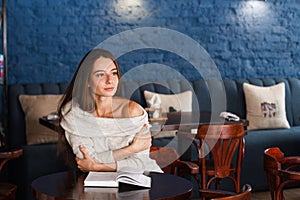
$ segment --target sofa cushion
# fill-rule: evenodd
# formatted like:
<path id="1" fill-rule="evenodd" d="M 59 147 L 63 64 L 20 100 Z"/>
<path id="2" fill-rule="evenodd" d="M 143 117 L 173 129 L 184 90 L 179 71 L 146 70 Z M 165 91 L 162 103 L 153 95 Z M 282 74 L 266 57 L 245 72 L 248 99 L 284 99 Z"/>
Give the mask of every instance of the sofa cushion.
<path id="1" fill-rule="evenodd" d="M 299 151 L 300 137 L 299 138 L 300 130 L 300 126 L 294 126 L 289 129 L 275 129 L 253 130 L 249 131 L 245 137 L 245 158 L 243 162 L 241 180 L 241 185 L 247 183 L 252 185 L 255 190 L 267 190 L 268 188 L 267 178 L 264 170 L 263 161 L 263 156 L 264 152 L 267 148 L 274 147 L 278 147 L 282 149 L 286 156 L 294 156 L 299 155 Z"/>
<path id="2" fill-rule="evenodd" d="M 163 113 L 169 112 L 169 108 L 172 107 L 177 111 L 187 112 L 191 112 L 192 110 L 192 92 L 190 91 L 186 91 L 181 93 L 175 94 L 161 94 L 153 92 L 148 91 L 144 91 L 144 95 L 148 106 L 151 107 L 153 106 L 151 102 L 152 97 L 156 96 L 155 95 L 160 99 L 161 107 Z"/>
<path id="3" fill-rule="evenodd" d="M 289 104 L 286 104 L 287 112 L 288 113 L 289 113 L 293 116 L 291 117 L 292 119 L 290 125 L 293 126 L 300 126 L 300 79 L 294 78 L 290 78 L 292 79 L 288 79 L 289 85 L 289 89 L 291 93 L 291 97 L 290 102 L 286 102 Z M 289 111 L 288 109 L 289 107 L 290 109 Z"/>
<path id="4" fill-rule="evenodd" d="M 285 84 L 281 83 L 271 86 L 267 87 L 263 87 L 249 84 L 245 83 L 243 84 L 245 95 L 247 114 L 247 118 L 249 121 L 249 125 L 248 129 L 251 130 L 255 129 L 286 128 L 290 128 L 289 122 L 286 117 L 285 100 Z"/>
<path id="5" fill-rule="evenodd" d="M 62 95 L 20 95 L 19 100 L 25 115 L 26 127 L 26 132 L 27 144 L 32 145 L 30 144 L 35 144 L 52 142 L 56 142 L 58 138 L 57 132 L 53 131 L 48 128 L 44 127 L 43 125 L 39 124 L 39 118 L 57 110 L 58 103 Z"/>

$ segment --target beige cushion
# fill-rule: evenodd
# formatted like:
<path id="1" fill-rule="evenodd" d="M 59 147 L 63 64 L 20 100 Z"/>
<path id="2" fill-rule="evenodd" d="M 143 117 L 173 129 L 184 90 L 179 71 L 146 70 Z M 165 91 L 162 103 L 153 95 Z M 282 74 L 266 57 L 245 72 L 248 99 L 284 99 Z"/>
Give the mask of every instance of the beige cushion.
<path id="1" fill-rule="evenodd" d="M 51 113 L 56 111 L 60 99 L 63 95 L 20 95 L 19 100 L 25 115 L 26 125 L 27 144 L 36 144 L 52 142 L 56 142 L 58 138 L 58 133 L 40 124 L 39 123 L 39 118 L 47 115 Z"/>
<path id="2" fill-rule="evenodd" d="M 243 85 L 245 96 L 247 111 L 247 120 L 249 121 L 249 125 L 248 130 L 259 129 L 287 128 L 291 128 L 290 127 L 289 123 L 286 117 L 285 100 L 285 83 L 280 83 L 276 85 L 272 86 L 266 87 L 257 86 L 245 83 Z"/>
<path id="3" fill-rule="evenodd" d="M 192 110 L 192 92 L 190 91 L 186 91 L 181 93 L 175 94 L 168 94 L 170 95 L 164 94 L 160 94 L 148 91 L 145 90 L 144 93 L 145 98 L 148 105 L 150 108 L 149 102 L 153 96 L 154 95 L 158 95 L 161 101 L 161 108 L 163 113 L 169 112 L 169 107 L 173 106 L 172 107 L 177 110 L 175 111 L 187 112 L 191 112 Z"/>
<path id="4" fill-rule="evenodd" d="M 153 138 L 155 139 L 160 138 L 171 137 L 175 137 L 177 133 L 177 130 L 173 130 L 169 131 L 163 131 L 151 132 Z"/>

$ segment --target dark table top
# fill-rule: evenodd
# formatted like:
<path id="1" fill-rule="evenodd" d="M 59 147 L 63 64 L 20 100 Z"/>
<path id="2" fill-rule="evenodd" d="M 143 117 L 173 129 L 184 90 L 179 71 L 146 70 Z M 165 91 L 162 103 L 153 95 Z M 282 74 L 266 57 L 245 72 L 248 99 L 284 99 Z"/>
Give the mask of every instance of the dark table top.
<path id="1" fill-rule="evenodd" d="M 218 114 L 214 115 L 212 113 L 208 112 L 204 112 L 200 111 L 202 112 L 173 112 L 167 113 L 165 117 L 168 119 L 162 123 L 162 130 L 168 131 L 169 130 L 188 130 L 198 128 L 198 126 L 205 124 L 221 124 L 242 123 L 245 127 L 248 125 L 248 121 L 243 119 L 239 121 L 229 121 L 225 120 L 217 115 Z M 47 120 L 46 116 L 39 118 L 40 125 L 41 124 L 49 128 L 59 132 L 63 130 L 62 129 L 59 125 L 59 124 L 58 120 Z"/>
<path id="2" fill-rule="evenodd" d="M 206 112 L 200 111 L 202 112 L 173 112 L 167 113 L 167 120 L 163 127 L 163 130 L 189 130 L 197 128 L 202 125 L 209 124 L 235 124 L 240 123 L 244 125 L 245 127 L 248 125 L 248 121 L 243 119 L 239 121 L 230 121 L 226 120 L 223 118 L 219 117 L 219 114 L 214 114 L 210 112 Z"/>
<path id="3" fill-rule="evenodd" d="M 141 199 L 145 200 L 162 199 L 189 199 L 192 193 L 193 186 L 191 182 L 183 178 L 169 174 L 159 173 L 151 173 L 150 176 L 152 181 L 151 188 L 133 188 L 133 186 L 127 185 L 120 185 L 119 188 L 108 188 L 86 187 L 83 186 L 83 182 L 86 176 L 84 173 L 58 172 L 35 179 L 32 183 L 32 187 L 34 195 L 38 200 L 41 199 L 45 200 L 50 199 L 52 200 L 57 199 L 61 200 L 66 199 L 79 199 L 83 200 L 88 199 L 123 200 L 136 200 Z"/>

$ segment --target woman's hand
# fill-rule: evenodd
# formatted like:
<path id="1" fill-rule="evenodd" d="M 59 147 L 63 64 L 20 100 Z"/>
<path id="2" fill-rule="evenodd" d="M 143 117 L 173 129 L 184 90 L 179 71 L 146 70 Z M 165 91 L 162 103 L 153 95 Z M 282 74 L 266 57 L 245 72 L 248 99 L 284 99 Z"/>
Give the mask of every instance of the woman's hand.
<path id="1" fill-rule="evenodd" d="M 150 148 L 152 144 L 151 133 L 148 131 L 145 135 L 145 133 L 147 130 L 148 129 L 146 123 L 142 128 L 135 136 L 131 144 L 130 145 L 131 150 L 133 153 L 137 153 L 148 149 Z"/>
<path id="2" fill-rule="evenodd" d="M 81 159 L 77 157 L 75 159 L 77 163 L 77 166 L 80 170 L 85 172 L 90 171 L 98 171 L 96 170 L 95 169 L 96 163 L 93 158 L 90 157 L 88 153 L 87 153 L 85 148 L 81 145 L 80 144 L 79 149 L 82 153 L 83 154 L 83 158 Z"/>
<path id="3" fill-rule="evenodd" d="M 83 147 L 85 146 L 80 145 L 79 148 L 83 155 L 83 158 L 81 159 L 77 157 L 75 159 L 77 163 L 77 167 L 82 171 L 84 172 L 93 171 L 115 171 L 116 169 L 116 163 L 105 163 L 107 164 L 102 163 L 98 163 L 87 153 L 85 148 Z"/>

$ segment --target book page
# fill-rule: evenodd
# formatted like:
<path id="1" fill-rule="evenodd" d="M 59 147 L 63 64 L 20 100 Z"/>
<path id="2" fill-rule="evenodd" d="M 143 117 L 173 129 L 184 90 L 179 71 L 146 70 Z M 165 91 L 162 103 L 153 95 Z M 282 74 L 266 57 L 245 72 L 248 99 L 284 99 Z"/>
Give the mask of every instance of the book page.
<path id="1" fill-rule="evenodd" d="M 142 187 L 150 188 L 151 186 L 151 178 L 145 175 L 140 171 L 135 172 L 130 169 L 131 170 L 116 172 L 90 172 L 87 176 L 84 181 L 84 186 L 87 187 L 117 187 L 119 186 L 119 182 L 122 183 L 139 186 Z"/>
<path id="2" fill-rule="evenodd" d="M 117 181 L 123 183 L 134 185 L 135 185 L 143 187 L 150 188 L 151 186 L 151 178 L 141 173 L 122 172 L 119 172 L 117 177 Z"/>
<path id="3" fill-rule="evenodd" d="M 84 181 L 84 186 L 91 187 L 118 187 L 118 182 L 116 181 L 117 173 L 115 172 L 89 172 L 89 173 L 85 180 Z"/>

